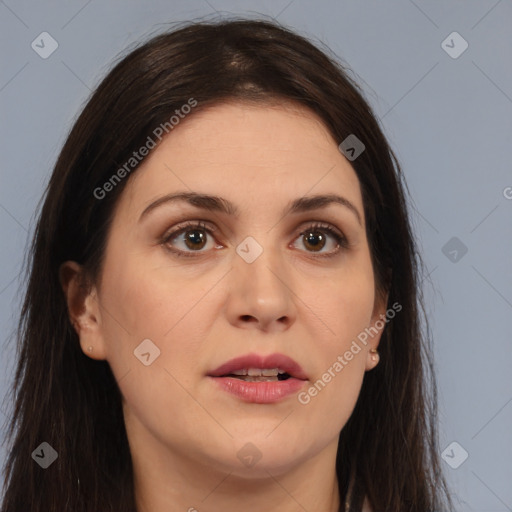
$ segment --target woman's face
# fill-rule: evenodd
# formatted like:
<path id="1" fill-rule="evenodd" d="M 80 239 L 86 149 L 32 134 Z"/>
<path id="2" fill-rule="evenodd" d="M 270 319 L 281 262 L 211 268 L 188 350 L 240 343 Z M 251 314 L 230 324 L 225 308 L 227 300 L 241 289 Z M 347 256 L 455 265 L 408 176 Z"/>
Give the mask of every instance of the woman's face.
<path id="1" fill-rule="evenodd" d="M 80 335 L 83 351 L 92 358 L 107 359 L 120 386 L 130 447 L 136 458 L 166 458 L 209 465 L 235 474 L 258 477 L 278 474 L 323 453 L 334 460 L 339 434 L 353 411 L 365 372 L 374 366 L 368 350 L 377 346 L 381 332 L 362 344 L 357 338 L 385 312 L 385 304 L 377 304 L 360 187 L 355 172 L 321 122 L 310 112 L 298 107 L 249 106 L 235 103 L 215 106 L 184 119 L 145 160 L 130 179 L 119 200 L 108 239 L 102 275 L 88 302 Z M 225 376 L 249 368 L 289 371 L 292 378 L 262 382 L 262 377 Z M 213 196 L 217 199 L 163 200 L 177 193 Z M 308 203 L 307 198 L 328 195 L 341 196 L 340 202 Z M 215 371 L 231 360 L 251 355 L 256 357 L 228 367 Z M 257 360 L 280 353 L 274 360 Z M 289 357 L 302 371 L 291 367 Z"/>

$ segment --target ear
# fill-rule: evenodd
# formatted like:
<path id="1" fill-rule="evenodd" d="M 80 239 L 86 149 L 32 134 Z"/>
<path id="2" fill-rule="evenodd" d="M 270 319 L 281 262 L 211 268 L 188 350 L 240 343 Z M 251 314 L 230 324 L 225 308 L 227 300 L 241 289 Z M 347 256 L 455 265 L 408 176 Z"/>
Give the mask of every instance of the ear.
<path id="1" fill-rule="evenodd" d="M 382 334 L 387 324 L 387 316 L 386 318 L 387 305 L 389 297 L 389 290 L 384 291 L 386 292 L 376 293 L 376 294 L 372 316 L 370 325 L 368 329 L 370 333 L 367 349 L 365 370 L 368 371 L 376 367 L 379 362 L 380 358 L 379 354 L 370 352 L 370 350 L 378 348 Z"/>
<path id="2" fill-rule="evenodd" d="M 62 263 L 59 269 L 59 275 L 60 283 L 66 299 L 69 317 L 72 324 L 79 337 L 82 351 L 89 357 L 93 359 L 101 360 L 105 359 L 106 350 L 101 327 L 101 312 L 95 287 L 87 284 L 84 278 L 82 266 L 72 260 Z"/>

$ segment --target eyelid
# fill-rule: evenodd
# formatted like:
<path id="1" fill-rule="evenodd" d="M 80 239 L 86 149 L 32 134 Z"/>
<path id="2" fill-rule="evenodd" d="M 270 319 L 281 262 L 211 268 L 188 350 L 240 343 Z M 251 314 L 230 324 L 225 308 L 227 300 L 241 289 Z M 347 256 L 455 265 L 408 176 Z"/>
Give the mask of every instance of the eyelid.
<path id="1" fill-rule="evenodd" d="M 215 232 L 219 230 L 214 224 L 210 224 L 208 221 L 196 220 L 192 220 L 190 221 L 185 221 L 174 226 L 165 232 L 161 239 L 163 240 L 167 240 L 179 234 L 183 231 L 189 229 L 202 229 L 206 231 Z"/>

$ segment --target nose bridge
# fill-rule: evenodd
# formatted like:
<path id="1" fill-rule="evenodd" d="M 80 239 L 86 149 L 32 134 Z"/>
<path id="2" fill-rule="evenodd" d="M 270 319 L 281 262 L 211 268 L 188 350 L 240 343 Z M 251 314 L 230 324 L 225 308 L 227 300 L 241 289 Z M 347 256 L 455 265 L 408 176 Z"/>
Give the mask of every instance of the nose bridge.
<path id="1" fill-rule="evenodd" d="M 259 234 L 248 236 L 240 242 L 236 248 L 235 268 L 234 279 L 243 290 L 243 294 L 247 304 L 254 306 L 268 306 L 284 312 L 289 299 L 289 289 L 286 284 L 287 280 L 283 256 L 273 240 L 272 231 L 268 232 L 263 231 Z"/>

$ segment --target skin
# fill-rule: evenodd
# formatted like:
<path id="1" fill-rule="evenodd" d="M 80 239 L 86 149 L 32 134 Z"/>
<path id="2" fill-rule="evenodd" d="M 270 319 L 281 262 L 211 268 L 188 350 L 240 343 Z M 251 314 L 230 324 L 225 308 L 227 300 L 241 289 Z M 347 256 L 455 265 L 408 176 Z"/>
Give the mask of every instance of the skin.
<path id="1" fill-rule="evenodd" d="M 82 350 L 91 358 L 108 360 L 122 392 L 125 421 L 134 465 L 135 487 L 139 510 L 156 512 L 221 510 L 257 512 L 269 508 L 286 512 L 300 509 L 333 512 L 339 507 L 335 462 L 339 434 L 353 411 L 365 374 L 379 362 L 368 351 L 378 345 L 382 331 L 368 340 L 368 344 L 306 405 L 299 403 L 296 394 L 273 404 L 249 404 L 221 390 L 206 374 L 231 358 L 250 353 L 284 353 L 299 363 L 309 377 L 305 390 L 319 379 L 365 328 L 374 324 L 385 311 L 386 297 L 378 301 L 365 227 L 362 197 L 356 174 L 321 121 L 312 112 L 290 103 L 275 106 L 228 103 L 197 112 L 180 123 L 133 173 L 118 202 L 109 235 L 102 275 L 87 294 L 79 285 L 80 265 L 69 261 L 61 266 L 61 281 L 67 300 L 71 319 L 79 335 Z M 238 217 L 200 210 L 185 203 L 164 204 L 138 220 L 147 205 L 170 192 L 191 191 L 218 195 L 234 203 L 241 210 Z M 283 207 L 298 197 L 335 192 L 349 200 L 361 215 L 361 225 L 350 208 L 335 204 L 313 211 L 282 216 Z M 202 230 L 207 243 L 187 246 L 182 232 L 166 245 L 193 255 L 178 258 L 159 239 L 186 221 L 203 221 L 217 229 L 212 235 Z M 319 256 L 336 251 L 337 241 L 326 232 L 325 246 L 312 247 L 302 233 L 314 221 L 326 222 L 343 233 L 350 243 L 330 259 Z M 236 253 L 236 246 L 251 235 L 264 250 L 250 265 Z M 143 339 L 151 339 L 161 354 L 147 367 L 133 355 Z M 248 442 L 256 446 L 262 458 L 250 468 L 242 464 L 236 453 Z"/>

